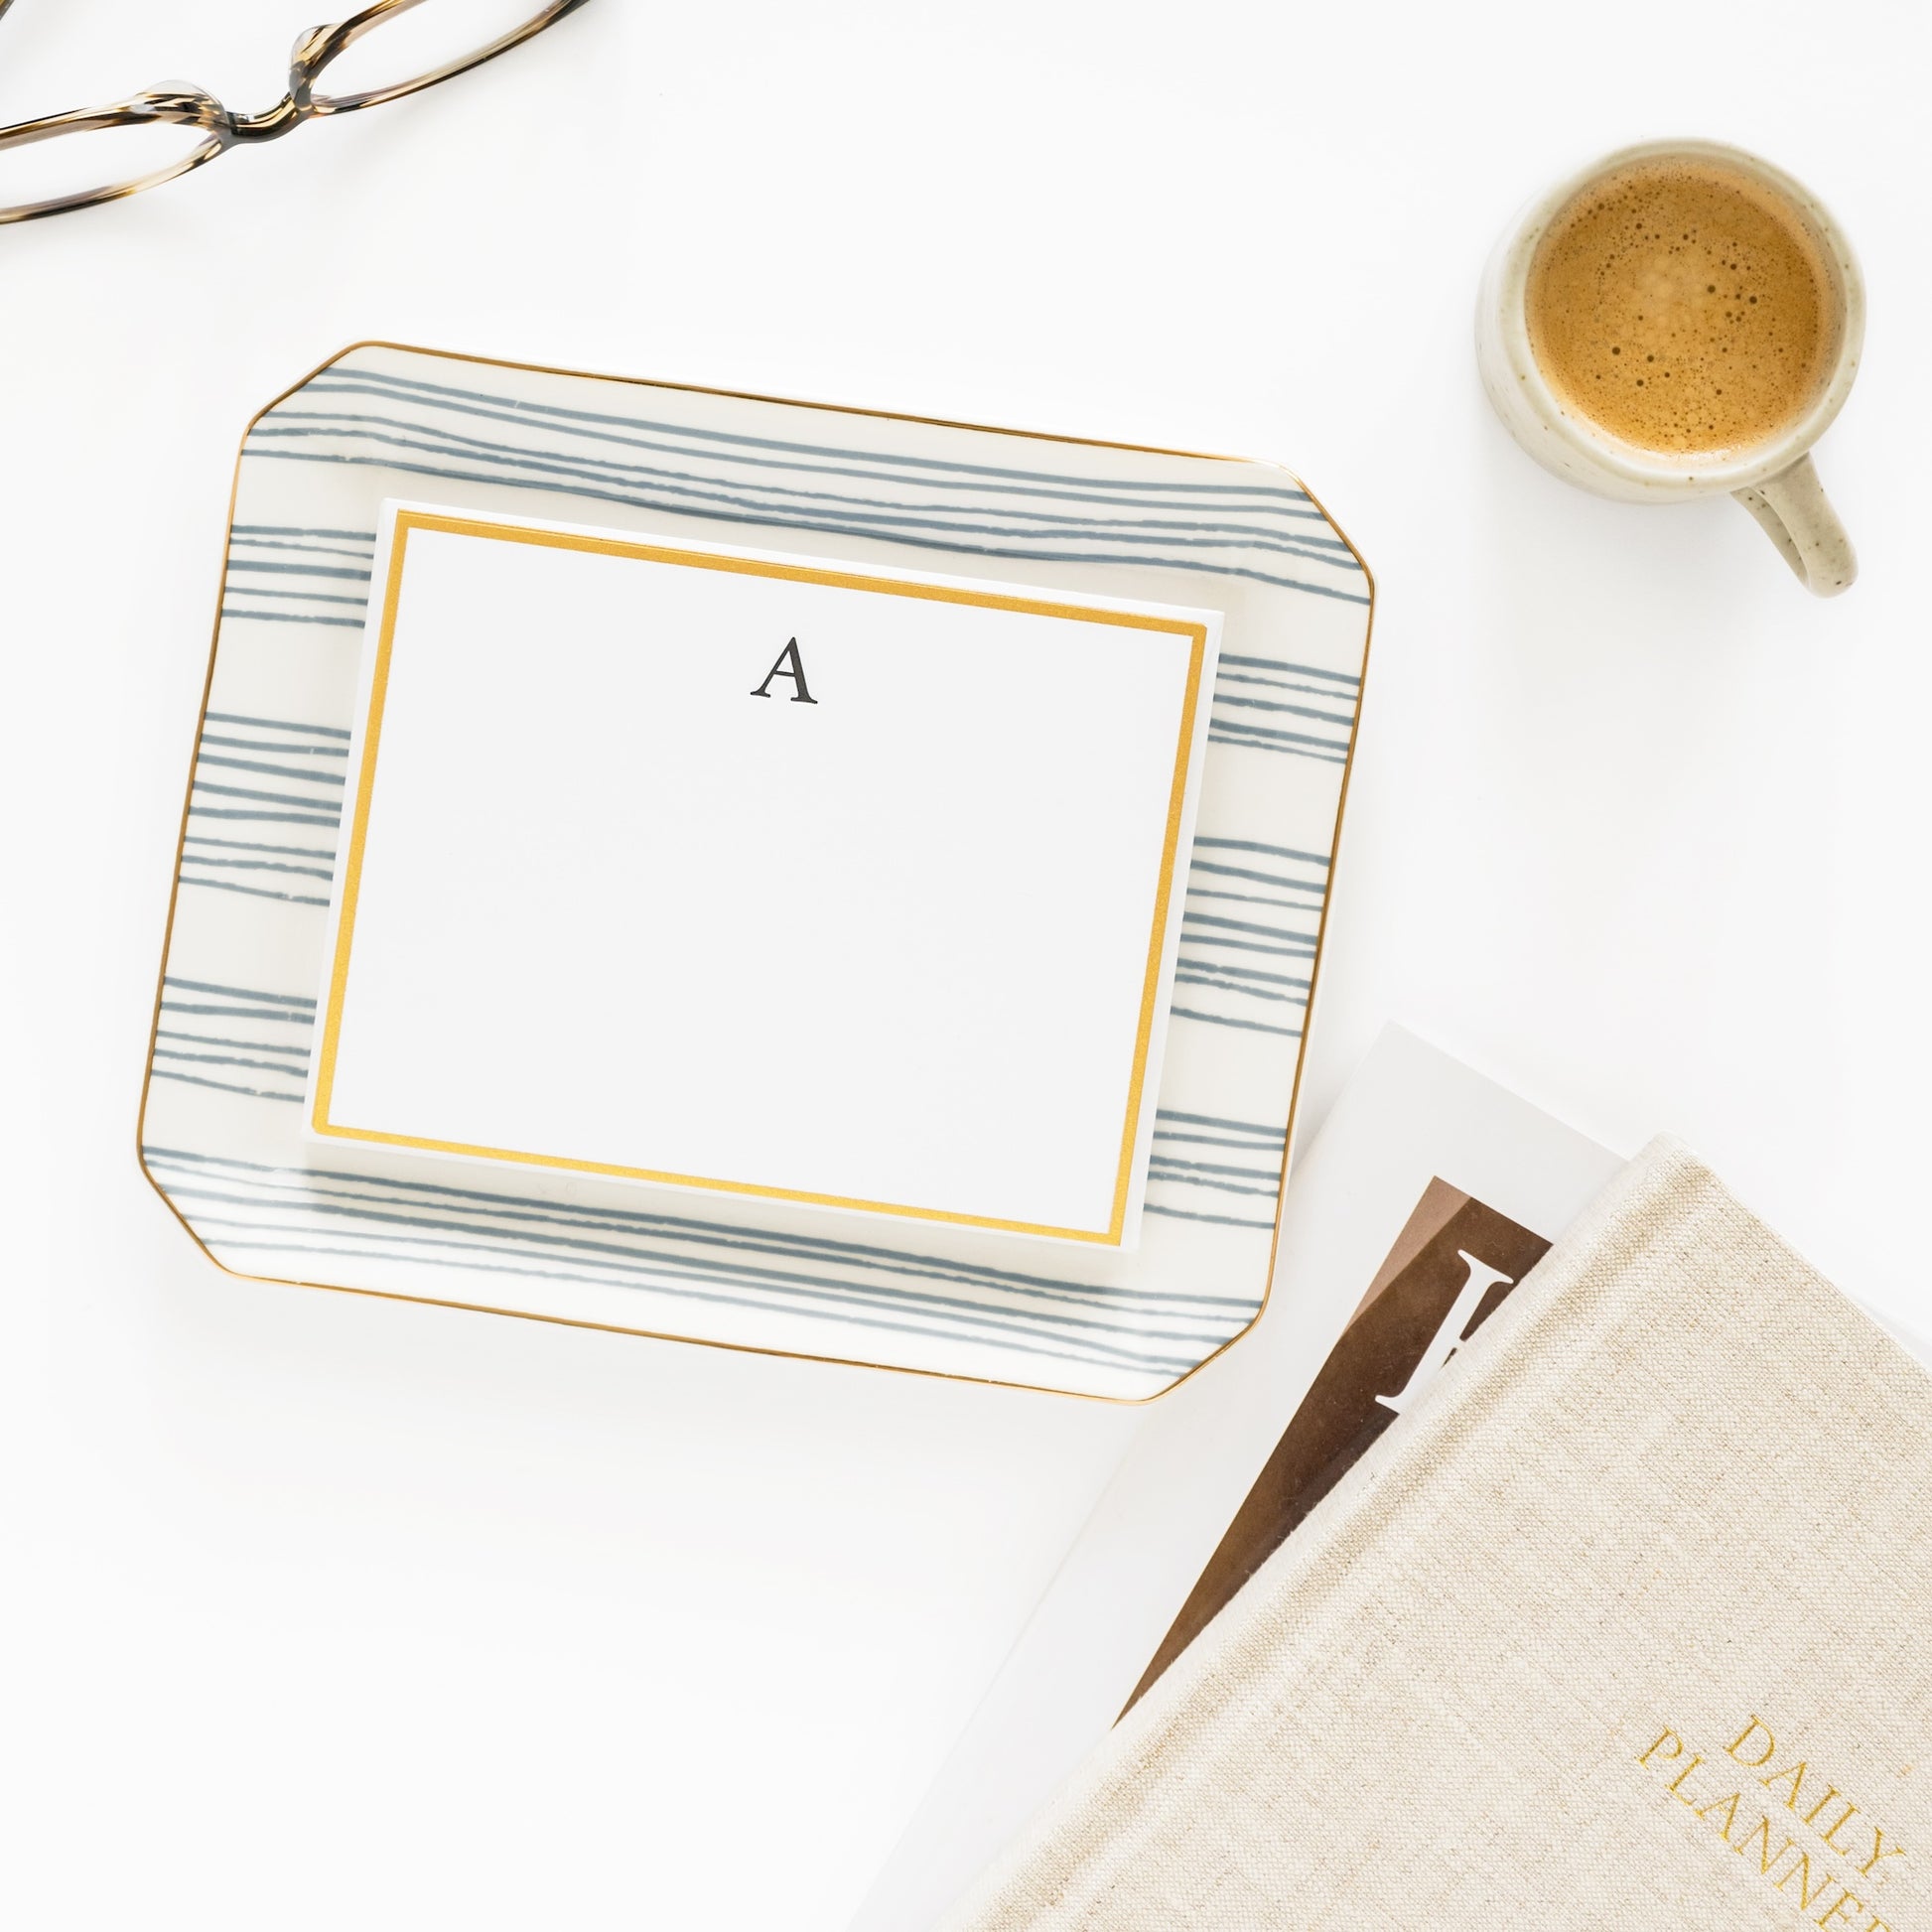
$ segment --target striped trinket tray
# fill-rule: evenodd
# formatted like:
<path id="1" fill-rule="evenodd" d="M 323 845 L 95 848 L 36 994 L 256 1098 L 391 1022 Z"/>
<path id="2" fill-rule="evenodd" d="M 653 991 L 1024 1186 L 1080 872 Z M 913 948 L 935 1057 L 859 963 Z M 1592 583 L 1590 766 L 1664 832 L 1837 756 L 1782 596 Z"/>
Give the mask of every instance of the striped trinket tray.
<path id="1" fill-rule="evenodd" d="M 1261 1312 L 1272 1271 L 1286 1161 L 1365 664 L 1373 591 L 1360 558 L 1305 488 L 1274 465 L 1052 438 L 361 344 L 302 380 L 250 424 L 238 460 L 220 605 L 181 842 L 139 1135 L 144 1171 L 207 1255 L 233 1273 L 723 1345 L 1132 1401 L 1160 1395 L 1243 1334 Z M 563 1171 L 465 1168 L 426 1154 L 316 1143 L 301 1128 L 379 504 L 397 497 L 683 537 L 1221 611 L 1224 625 L 1140 1243 L 1128 1254 L 1028 1242 L 929 1222 L 909 1228 L 755 1197 L 719 1200 Z"/>

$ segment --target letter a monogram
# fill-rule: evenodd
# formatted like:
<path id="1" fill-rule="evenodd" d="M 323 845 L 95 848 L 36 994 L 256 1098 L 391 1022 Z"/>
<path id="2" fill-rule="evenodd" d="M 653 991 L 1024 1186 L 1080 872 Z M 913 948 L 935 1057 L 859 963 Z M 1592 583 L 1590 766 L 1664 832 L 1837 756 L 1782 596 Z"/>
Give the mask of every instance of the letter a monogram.
<path id="1" fill-rule="evenodd" d="M 791 701 L 812 704 L 818 702 L 809 694 L 797 640 L 794 635 L 782 650 L 761 684 L 750 693 L 760 698 L 769 696 L 769 685 L 775 677 L 782 675 L 791 680 L 795 687 Z"/>

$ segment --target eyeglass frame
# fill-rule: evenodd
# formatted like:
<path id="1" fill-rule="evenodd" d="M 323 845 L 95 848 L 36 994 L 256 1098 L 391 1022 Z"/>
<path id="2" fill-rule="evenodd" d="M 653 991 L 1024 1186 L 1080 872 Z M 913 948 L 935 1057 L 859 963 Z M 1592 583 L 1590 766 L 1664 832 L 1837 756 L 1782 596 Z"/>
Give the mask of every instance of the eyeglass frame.
<path id="1" fill-rule="evenodd" d="M 299 36 L 291 53 L 288 91 L 280 102 L 256 115 L 236 115 L 207 90 L 193 86 L 149 88 L 109 106 L 72 110 L 0 128 L 0 152 L 61 136 L 147 125 L 176 125 L 200 129 L 208 137 L 181 160 L 130 181 L 15 207 L 0 206 L 0 225 L 100 206 L 167 183 L 204 166 L 233 148 L 279 139 L 309 121 L 380 105 L 440 83 L 517 47 L 585 5 L 588 0 L 553 0 L 536 8 L 530 20 L 472 53 L 412 78 L 343 96 L 314 93 L 328 66 L 369 32 L 423 0 L 376 0 L 340 23 L 312 28 Z M 1 17 L 13 0 L 0 0 Z"/>

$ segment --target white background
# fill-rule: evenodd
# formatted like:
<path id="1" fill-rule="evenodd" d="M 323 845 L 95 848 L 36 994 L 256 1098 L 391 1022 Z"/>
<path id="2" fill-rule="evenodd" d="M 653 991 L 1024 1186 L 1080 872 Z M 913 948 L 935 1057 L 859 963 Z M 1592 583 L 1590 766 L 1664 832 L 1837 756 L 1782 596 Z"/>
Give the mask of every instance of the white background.
<path id="1" fill-rule="evenodd" d="M 1103 1477 L 1131 1419 L 1065 1402 L 780 1364 L 225 1280 L 199 1257 L 134 1172 L 132 1123 L 236 437 L 256 407 L 345 343 L 371 335 L 526 359 L 1287 460 L 1368 556 L 1380 589 L 1369 690 L 1306 1100 L 1316 1118 L 1385 1017 L 1399 1017 L 1615 1147 L 1675 1128 L 1848 1288 L 1901 1323 L 1932 1330 L 1921 1227 L 1932 1133 L 1923 870 L 1932 803 L 1924 551 L 1931 296 L 1922 10 L 1914 4 L 1283 5 L 699 6 L 599 0 L 541 44 L 426 98 L 301 134 L 111 209 L 0 233 L 0 662 L 5 664 L 5 1342 L 0 1345 L 7 1768 L 32 1805 L 9 1809 L 8 1917 L 37 1926 L 830 1926 L 892 1835 L 893 1777 L 945 1723 Z M 1866 363 L 1819 466 L 1863 552 L 1863 580 L 1839 604 L 1811 602 L 1735 506 L 1615 507 L 1546 477 L 1490 421 L 1471 367 L 1469 307 L 1482 254 L 1520 201 L 1592 151 L 1675 130 L 1741 140 L 1814 185 L 1861 246 L 1871 295 Z M 184 73 L 257 107 L 310 9 L 273 0 L 22 0 L 0 27 L 0 117 L 56 110 Z M 743 1630 L 739 1672 L 688 1669 L 686 1643 Z"/>

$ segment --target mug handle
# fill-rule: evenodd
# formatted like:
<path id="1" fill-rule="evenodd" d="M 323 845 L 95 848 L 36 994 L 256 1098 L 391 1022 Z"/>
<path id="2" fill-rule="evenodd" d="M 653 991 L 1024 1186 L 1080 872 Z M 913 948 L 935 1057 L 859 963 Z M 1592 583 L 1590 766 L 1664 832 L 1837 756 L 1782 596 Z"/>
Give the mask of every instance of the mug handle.
<path id="1" fill-rule="evenodd" d="M 1809 453 L 1786 470 L 1757 486 L 1736 490 L 1735 497 L 1767 532 L 1796 575 L 1816 595 L 1830 598 L 1847 590 L 1857 577 L 1857 556 L 1848 534 L 1826 497 Z"/>

